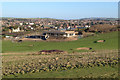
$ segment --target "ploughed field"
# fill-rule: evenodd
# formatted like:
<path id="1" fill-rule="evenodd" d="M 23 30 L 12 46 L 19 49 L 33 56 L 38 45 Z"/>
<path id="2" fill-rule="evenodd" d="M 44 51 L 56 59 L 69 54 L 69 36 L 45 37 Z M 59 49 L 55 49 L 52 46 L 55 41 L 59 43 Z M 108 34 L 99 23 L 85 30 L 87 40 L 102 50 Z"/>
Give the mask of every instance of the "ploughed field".
<path id="1" fill-rule="evenodd" d="M 117 33 L 119 32 L 110 32 L 112 33 L 99 34 L 95 36 L 85 38 L 77 40 L 78 41 L 62 42 L 35 42 L 27 41 L 20 43 L 13 43 L 9 41 L 3 41 L 2 48 L 3 46 L 2 66 L 3 64 L 2 70 L 3 76 L 4 78 L 8 77 L 31 78 L 69 78 L 69 77 L 74 78 L 80 78 L 78 77 L 87 78 L 97 78 L 101 77 L 106 78 L 114 78 L 118 77 L 118 38 Z M 67 51 L 67 53 L 55 54 L 47 54 L 31 55 L 27 55 L 30 54 L 37 53 L 38 51 L 45 50 L 53 50 L 51 49 L 56 49 L 60 50 Z M 88 47 L 93 48 L 90 50 L 77 50 L 75 49 L 80 47 Z M 103 39 L 106 41 L 102 43 L 94 43 L 94 41 L 100 40 Z"/>

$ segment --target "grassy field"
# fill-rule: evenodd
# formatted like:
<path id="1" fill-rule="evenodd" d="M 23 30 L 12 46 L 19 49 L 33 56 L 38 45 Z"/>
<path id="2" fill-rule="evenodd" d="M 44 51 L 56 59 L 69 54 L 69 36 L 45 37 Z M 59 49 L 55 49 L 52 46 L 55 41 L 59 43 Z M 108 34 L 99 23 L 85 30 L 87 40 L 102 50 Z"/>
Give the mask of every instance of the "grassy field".
<path id="1" fill-rule="evenodd" d="M 70 53 L 65 54 L 43 55 L 29 55 L 25 54 L 20 56 L 15 56 L 15 54 L 12 56 L 3 56 L 2 61 L 3 61 L 2 65 L 3 65 L 2 71 L 4 75 L 3 77 L 6 78 L 70 78 L 78 78 L 80 77 L 85 78 L 83 77 L 88 78 L 92 77 L 95 78 L 101 77 L 106 78 L 114 78 L 118 76 L 118 65 L 117 53 L 119 53 L 115 50 L 109 50 L 111 51 L 107 51 L 101 52 L 102 51 L 96 52 L 90 52 Z"/>
<path id="2" fill-rule="evenodd" d="M 35 41 L 37 42 L 33 41 L 25 41 L 21 43 L 13 43 L 10 41 L 4 41 L 3 39 L 2 44 L 2 51 L 3 53 L 14 52 L 37 52 L 41 50 L 45 50 L 56 49 L 67 51 L 69 52 L 76 51 L 76 48 L 83 47 L 89 47 L 93 49 L 91 50 L 97 50 L 112 49 L 118 49 L 118 32 L 110 32 L 112 33 L 99 34 L 95 36 L 85 38 L 77 40 L 77 41 L 60 42 L 43 42 Z M 99 40 L 102 39 L 106 40 L 106 42 L 104 43 L 93 43 L 94 41 Z M 33 45 L 34 46 L 29 46 L 29 45 Z M 73 49 L 72 51 L 69 49 Z"/>
<path id="3" fill-rule="evenodd" d="M 100 77 L 107 78 L 105 77 L 110 78 L 118 77 L 118 32 L 112 32 L 110 33 L 98 34 L 94 36 L 89 37 L 77 40 L 78 41 L 60 42 L 41 42 L 35 41 L 37 42 L 31 41 L 25 41 L 21 43 L 12 43 L 11 41 L 7 41 L 3 40 L 2 43 L 2 49 L 3 54 L 2 58 L 3 64 L 2 62 L 3 68 L 3 78 L 77 78 L 81 77 L 86 78 L 91 78 L 89 77 L 98 78 Z M 47 55 L 26 55 L 29 53 L 37 52 L 41 50 L 51 50 L 49 49 L 54 49 L 63 50 L 68 52 L 70 53 L 62 54 L 57 54 L 51 55 L 53 54 Z M 75 49 L 80 47 L 89 47 L 93 49 L 89 51 L 78 51 Z M 101 40 L 101 39 L 106 40 L 104 43 L 94 43 L 94 41 Z M 91 52 L 94 50 L 96 52 Z M 34 46 L 29 46 L 29 45 L 33 45 Z M 74 54 L 73 52 L 74 50 Z"/>
<path id="4" fill-rule="evenodd" d="M 81 77 L 86 78 L 84 77 L 89 78 L 93 77 L 96 78 L 103 78 L 101 77 L 106 78 L 104 77 L 109 78 L 116 78 L 117 75 L 118 77 L 118 71 L 117 73 L 118 67 L 119 66 L 114 67 L 110 67 L 108 66 L 106 67 L 99 67 L 89 68 L 75 69 L 70 70 L 58 71 L 44 72 L 30 73 L 26 74 L 22 75 L 24 74 L 11 75 L 3 77 L 4 78 L 79 78 Z"/>

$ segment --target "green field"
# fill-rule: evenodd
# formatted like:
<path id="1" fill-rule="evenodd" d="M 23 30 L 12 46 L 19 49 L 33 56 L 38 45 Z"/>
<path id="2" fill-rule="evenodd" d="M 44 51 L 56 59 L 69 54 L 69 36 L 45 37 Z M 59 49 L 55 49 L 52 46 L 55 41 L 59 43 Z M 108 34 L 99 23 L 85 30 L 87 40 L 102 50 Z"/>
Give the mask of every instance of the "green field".
<path id="1" fill-rule="evenodd" d="M 114 77 L 118 76 L 118 71 L 117 73 L 118 67 L 116 66 L 117 67 L 112 67 L 106 66 L 108 67 L 99 67 L 89 68 L 75 69 L 70 70 L 58 71 L 45 72 L 37 73 L 33 73 L 23 74 L 25 75 L 21 74 L 17 74 L 16 76 L 13 75 L 5 76 L 5 78 L 78 78 L 82 77 L 83 78 L 93 78 L 91 77 L 98 78 L 106 78 L 104 77 L 109 78 L 116 78 Z"/>
<path id="2" fill-rule="evenodd" d="M 2 58 L 3 64 L 2 62 L 3 68 L 3 74 L 4 72 L 3 78 L 80 78 L 78 77 L 87 78 L 91 78 L 89 77 L 98 78 L 102 78 L 100 77 L 107 78 L 113 78 L 118 77 L 118 32 L 110 32 L 112 33 L 97 34 L 94 36 L 89 37 L 80 39 L 76 41 L 60 42 L 50 42 L 28 41 L 24 41 L 21 43 L 12 43 L 11 41 L 3 40 L 2 43 L 2 50 L 3 54 Z M 39 55 L 27 55 L 27 53 L 31 53 L 40 51 L 41 50 L 51 50 L 49 49 L 54 49 L 63 50 L 68 52 L 70 52 L 65 54 L 61 54 Z M 82 50 L 83 51 L 78 51 L 75 49 L 80 47 L 89 47 L 93 49 L 88 51 Z M 101 43 L 95 43 L 93 42 L 98 40 L 106 40 L 105 42 Z M 29 46 L 29 45 L 33 45 L 34 46 Z M 73 52 L 74 50 L 74 54 Z"/>
<path id="3" fill-rule="evenodd" d="M 33 41 L 24 41 L 21 43 L 13 43 L 10 41 L 4 41 L 3 39 L 2 44 L 2 51 L 3 53 L 14 52 L 37 52 L 41 50 L 45 50 L 56 49 L 62 50 L 70 52 L 73 52 L 69 49 L 73 49 L 73 51 L 76 51 L 76 48 L 83 47 L 89 47 L 93 49 L 91 50 L 97 50 L 112 49 L 118 49 L 118 32 L 113 32 L 109 33 L 99 34 L 94 36 L 81 39 L 80 39 L 76 41 L 60 42 L 43 42 L 35 41 L 37 42 Z M 102 39 L 106 40 L 106 42 L 104 43 L 93 43 L 94 41 L 99 40 Z M 29 46 L 29 45 L 33 45 L 34 46 Z"/>

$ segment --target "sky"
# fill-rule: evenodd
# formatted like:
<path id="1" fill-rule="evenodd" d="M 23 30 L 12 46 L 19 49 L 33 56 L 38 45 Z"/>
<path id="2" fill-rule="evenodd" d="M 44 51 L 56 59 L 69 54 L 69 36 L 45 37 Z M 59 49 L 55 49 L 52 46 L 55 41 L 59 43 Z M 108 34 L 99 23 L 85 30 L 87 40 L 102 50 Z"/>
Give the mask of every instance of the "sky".
<path id="1" fill-rule="evenodd" d="M 9 17 L 26 18 L 48 18 L 65 19 L 78 19 L 83 18 L 98 17 L 115 18 L 119 17 L 118 16 L 118 2 L 3 2 L 2 5 L 2 17 Z"/>
<path id="2" fill-rule="evenodd" d="M 119 0 L 0 0 L 0 2 L 119 2 Z"/>

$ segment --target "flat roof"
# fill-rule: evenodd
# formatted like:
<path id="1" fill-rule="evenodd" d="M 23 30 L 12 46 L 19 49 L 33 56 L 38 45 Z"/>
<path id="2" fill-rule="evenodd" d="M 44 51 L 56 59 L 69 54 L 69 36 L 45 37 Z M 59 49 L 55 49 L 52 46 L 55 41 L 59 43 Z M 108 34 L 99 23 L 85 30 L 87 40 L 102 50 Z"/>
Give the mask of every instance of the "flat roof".
<path id="1" fill-rule="evenodd" d="M 55 30 L 57 31 L 45 31 L 42 33 L 54 33 L 61 34 L 65 34 L 65 32 L 59 31 Z"/>
<path id="2" fill-rule="evenodd" d="M 76 33 L 73 31 L 62 31 L 54 30 L 56 31 L 52 30 L 54 31 L 45 31 L 42 33 L 55 33 L 59 34 L 72 33 Z"/>

